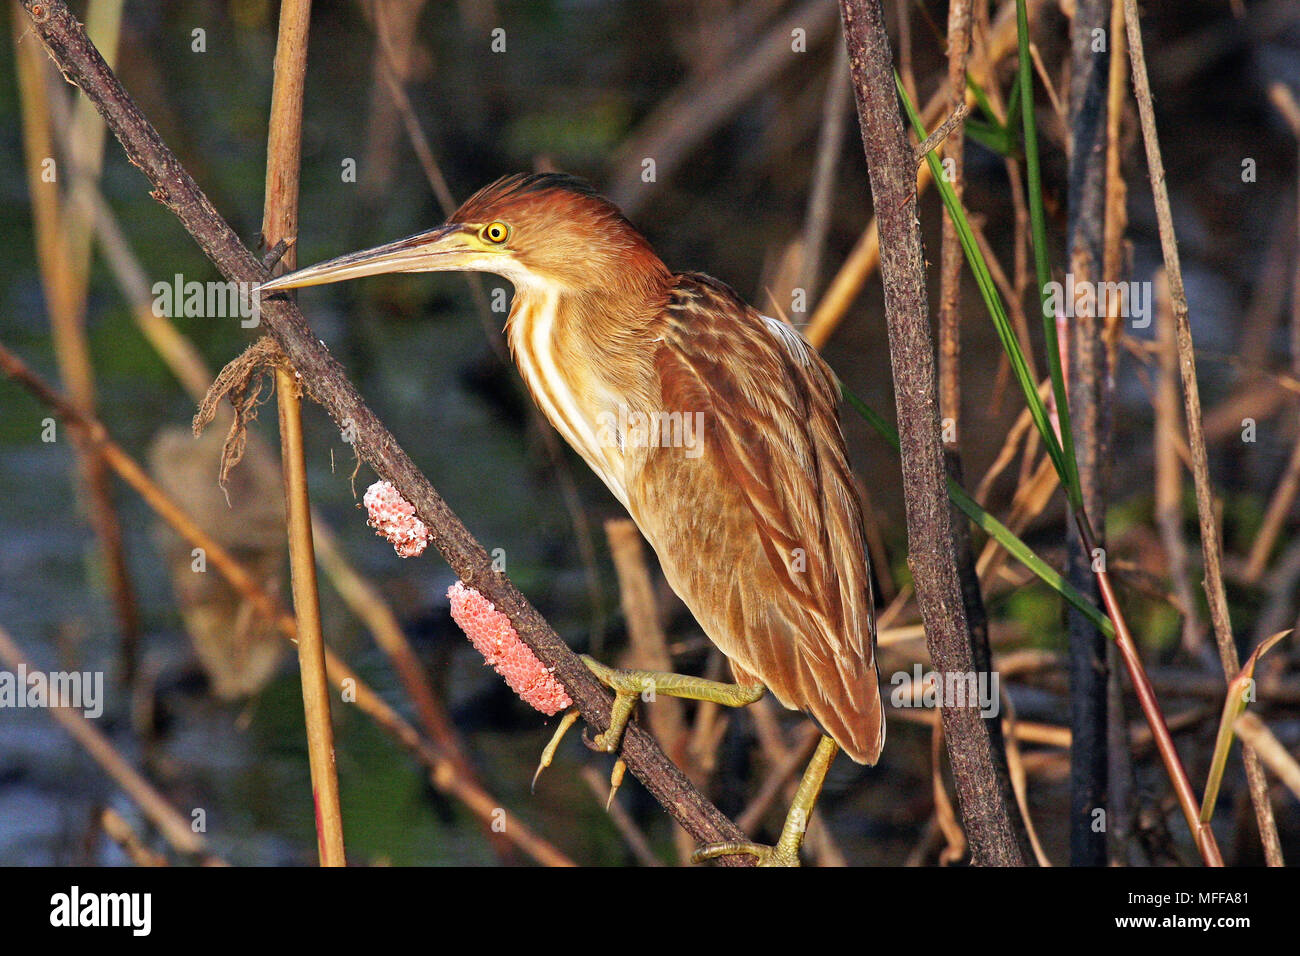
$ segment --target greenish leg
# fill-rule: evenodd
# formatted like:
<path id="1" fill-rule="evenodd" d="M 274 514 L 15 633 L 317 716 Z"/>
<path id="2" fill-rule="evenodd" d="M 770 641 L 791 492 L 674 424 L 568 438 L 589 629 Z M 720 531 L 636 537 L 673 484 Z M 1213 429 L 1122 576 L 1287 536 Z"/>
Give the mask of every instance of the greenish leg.
<path id="1" fill-rule="evenodd" d="M 710 844 L 699 848 L 692 856 L 692 862 L 698 863 L 729 855 L 743 854 L 755 857 L 759 866 L 799 866 L 799 851 L 807 825 L 829 769 L 840 748 L 829 736 L 822 736 L 815 752 L 804 774 L 788 813 L 779 839 L 775 846 L 739 841 Z"/>
<path id="2" fill-rule="evenodd" d="M 641 670 L 621 670 L 609 667 L 583 654 L 581 659 L 599 680 L 615 692 L 609 728 L 593 740 L 596 746 L 612 754 L 620 745 L 624 731 L 639 698 L 651 703 L 657 695 L 711 702 L 730 707 L 742 707 L 754 703 L 764 695 L 766 688 L 761 684 L 746 685 L 726 683 L 668 672 Z"/>
<path id="3" fill-rule="evenodd" d="M 624 732 L 639 698 L 651 703 L 658 694 L 673 697 L 711 702 L 730 707 L 743 707 L 760 699 L 767 689 L 761 684 L 746 685 L 726 683 L 667 672 L 643 670 L 621 670 L 607 666 L 586 655 L 581 655 L 582 660 L 598 679 L 615 692 L 609 727 L 594 738 L 593 744 L 608 753 L 615 753 L 620 746 Z M 576 710 L 566 714 L 544 751 L 533 782 L 550 763 L 562 738 L 579 716 Z M 611 780 L 610 803 L 627 768 L 621 758 L 616 761 Z"/>
<path id="4" fill-rule="evenodd" d="M 555 753 L 561 741 L 568 730 L 580 715 L 578 710 L 574 709 L 565 713 L 551 739 L 543 751 L 531 784 L 531 789 L 535 790 L 536 782 L 543 770 L 551 765 Z"/>

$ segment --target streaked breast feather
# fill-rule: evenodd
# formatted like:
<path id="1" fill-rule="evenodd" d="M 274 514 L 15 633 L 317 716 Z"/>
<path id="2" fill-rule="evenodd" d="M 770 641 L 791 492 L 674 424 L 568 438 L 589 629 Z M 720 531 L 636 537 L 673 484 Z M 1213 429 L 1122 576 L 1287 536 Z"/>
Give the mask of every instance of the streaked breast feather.
<path id="1" fill-rule="evenodd" d="M 521 374 L 535 401 L 545 416 L 574 450 L 578 452 L 621 502 L 627 507 L 627 493 L 622 471 L 620 450 L 609 441 L 602 442 L 598 433 L 597 409 L 584 409 L 560 370 L 556 349 L 556 328 L 562 307 L 559 294 L 547 293 L 521 304 L 512 316 L 508 328 L 510 345 Z"/>

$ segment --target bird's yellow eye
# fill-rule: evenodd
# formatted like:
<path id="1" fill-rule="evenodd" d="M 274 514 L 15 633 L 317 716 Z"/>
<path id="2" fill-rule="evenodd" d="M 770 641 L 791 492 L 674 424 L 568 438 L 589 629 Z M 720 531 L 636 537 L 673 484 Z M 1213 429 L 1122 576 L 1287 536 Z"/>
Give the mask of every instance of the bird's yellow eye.
<path id="1" fill-rule="evenodd" d="M 509 227 L 504 223 L 499 221 L 495 221 L 485 226 L 481 234 L 487 241 L 497 244 L 503 243 L 509 237 Z"/>

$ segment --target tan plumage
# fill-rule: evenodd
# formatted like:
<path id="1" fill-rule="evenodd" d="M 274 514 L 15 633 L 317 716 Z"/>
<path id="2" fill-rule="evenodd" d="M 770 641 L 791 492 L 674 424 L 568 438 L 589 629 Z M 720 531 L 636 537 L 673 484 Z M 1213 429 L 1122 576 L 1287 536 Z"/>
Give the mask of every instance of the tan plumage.
<path id="1" fill-rule="evenodd" d="M 881 750 L 884 728 L 875 662 L 873 605 L 860 508 L 837 416 L 838 388 L 825 362 L 787 325 L 761 316 L 720 281 L 696 273 L 672 274 L 616 209 L 588 192 L 556 184 L 554 177 L 511 177 L 478 193 L 452 219 L 457 222 L 523 222 L 547 190 L 564 189 L 562 215 L 578 229 L 608 237 L 597 275 L 565 293 L 519 286 L 507 326 L 509 341 L 528 388 L 545 414 L 623 503 L 655 551 L 668 581 L 729 660 L 739 682 L 763 682 L 786 707 L 807 711 L 857 762 L 874 763 Z M 646 416 L 702 413 L 701 453 L 692 457 L 684 448 L 602 441 L 600 423 L 630 419 L 638 412 Z"/>
<path id="2" fill-rule="evenodd" d="M 838 420 L 838 388 L 829 368 L 789 325 L 761 316 L 726 285 L 702 274 L 672 273 L 619 211 L 580 181 L 556 173 L 507 177 L 476 193 L 442 227 L 386 246 L 323 263 L 267 284 L 266 289 L 306 285 L 381 272 L 457 269 L 495 272 L 511 280 L 516 290 L 506 334 L 524 381 L 544 414 L 622 502 L 656 552 L 669 582 L 730 662 L 739 682 L 765 684 L 785 706 L 807 712 L 856 762 L 874 763 L 883 745 L 884 724 L 875 663 L 873 604 L 861 512 Z M 638 431 L 639 420 L 667 427 L 667 443 L 659 430 Z"/>

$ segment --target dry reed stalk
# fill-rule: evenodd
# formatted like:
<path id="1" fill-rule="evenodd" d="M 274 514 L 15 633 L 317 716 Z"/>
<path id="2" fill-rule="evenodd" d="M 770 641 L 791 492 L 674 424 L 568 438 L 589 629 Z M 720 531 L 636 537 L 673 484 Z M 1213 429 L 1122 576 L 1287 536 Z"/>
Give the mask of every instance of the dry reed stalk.
<path id="1" fill-rule="evenodd" d="M 424 731 L 466 779 L 477 784 L 477 774 L 465 756 L 454 727 L 392 609 L 374 583 L 359 573 L 346 557 L 328 523 L 313 508 L 312 527 L 317 560 L 348 609 L 369 629 L 377 645 L 388 657 L 416 711 Z M 94 183 L 88 193 L 96 214 L 94 225 L 100 249 L 132 313 L 138 328 L 188 394 L 198 404 L 205 396 L 214 377 L 200 353 L 168 317 L 153 308 L 153 300 L 146 274 L 122 232 L 115 215 Z M 56 134 L 65 143 L 70 119 L 65 105 L 56 101 L 52 113 Z M 504 843 L 489 821 L 481 821 L 496 845 Z M 258 436 L 249 435 L 250 442 L 258 442 Z"/>
<path id="2" fill-rule="evenodd" d="M 941 866 L 959 862 L 966 854 L 968 847 L 967 839 L 947 790 L 942 770 L 944 730 L 942 720 L 936 719 L 931 728 L 930 762 L 931 766 L 931 789 L 934 806 L 933 819 L 946 844 L 939 852 L 938 861 Z"/>
<path id="3" fill-rule="evenodd" d="M 293 602 L 297 626 L 297 642 L 319 855 L 321 866 L 346 866 L 341 805 L 335 755 L 311 519 L 298 373 L 283 363 L 275 365 L 275 386 L 279 418 Z M 311 0 L 283 0 L 280 10 L 268 135 L 266 183 L 262 236 L 268 247 L 297 240 L 299 178 L 303 100 Z M 284 267 L 292 271 L 297 252 L 292 246 L 283 254 Z"/>
<path id="4" fill-rule="evenodd" d="M 107 130 L 91 103 L 78 97 L 72 108 L 70 146 L 65 145 L 64 152 L 70 166 L 75 166 L 78 174 L 73 180 L 67 194 L 65 227 L 69 262 L 73 269 L 83 311 L 88 291 L 92 244 L 94 233 L 94 213 L 92 197 L 101 175 Z M 106 61 L 112 66 L 116 64 L 125 0 L 93 0 L 87 5 L 86 30 L 105 54 Z M 51 107 L 57 99 L 60 106 L 67 106 L 61 89 L 56 96 L 52 90 L 49 98 Z"/>
<path id="5" fill-rule="evenodd" d="M 1236 732 L 1242 741 L 1254 748 L 1264 763 L 1279 777 L 1277 778 L 1300 800 L 1300 764 L 1296 760 L 1277 739 L 1264 721 L 1255 713 L 1247 711 L 1238 718 L 1235 725 Z"/>
<path id="6" fill-rule="evenodd" d="M 1182 529 L 1183 484 L 1178 438 L 1181 434 L 1181 405 L 1178 393 L 1177 351 L 1174 319 L 1169 301 L 1167 284 L 1162 269 L 1154 281 L 1157 324 L 1157 339 L 1160 344 L 1160 371 L 1154 404 L 1155 410 L 1155 516 L 1161 541 L 1169 561 L 1169 576 L 1183 612 L 1182 639 L 1184 650 L 1196 660 L 1206 651 L 1205 637 L 1196 615 L 1196 602 L 1191 580 L 1190 565 Z"/>
<path id="7" fill-rule="evenodd" d="M 1014 283 L 1008 276 L 977 217 L 971 217 L 971 228 L 989 269 L 990 275 L 1002 296 L 1032 379 L 1039 380 L 1036 368 L 1036 358 L 1024 305 L 1024 292 L 1028 274 L 1026 257 L 1022 250 L 1017 252 L 1017 278 Z M 999 382 L 1009 382 L 1009 362 L 1004 353 L 999 353 Z M 1045 394 L 1051 391 L 1050 379 L 1046 379 Z M 1017 196 L 1018 203 L 1023 204 L 1023 196 Z M 1036 439 L 1038 434 L 1034 431 L 1031 437 Z M 1000 404 L 994 401 L 995 408 Z"/>
<path id="8" fill-rule="evenodd" d="M 1225 677 L 1230 681 L 1241 667 L 1234 641 L 1222 573 L 1219 534 L 1215 521 L 1213 502 L 1189 314 L 1163 161 L 1160 149 L 1136 0 L 1124 0 L 1125 20 L 1135 95 L 1138 105 L 1172 307 L 1176 322 L 1176 335 L 1183 386 L 1186 424 L 1191 452 L 1205 574 L 1204 584 Z M 1256 818 L 1268 865 L 1279 866 L 1283 863 L 1280 841 L 1259 758 L 1249 746 L 1242 746 L 1243 758 Z"/>
<path id="9" fill-rule="evenodd" d="M 157 789 L 129 764 L 104 733 L 80 712 L 67 706 L 50 706 L 47 711 L 115 782 L 149 820 L 153 823 L 171 846 L 179 852 L 192 855 L 203 854 L 207 843 L 183 815 L 173 808 Z M 32 671 L 38 670 L 4 628 L 0 625 L 0 662 L 15 671 L 21 668 Z"/>
<path id="10" fill-rule="evenodd" d="M 955 454 L 959 445 L 961 414 L 960 356 L 961 352 L 961 280 L 964 258 L 955 224 L 950 216 L 944 216 L 942 222 L 939 301 L 937 305 L 940 413 L 945 422 L 945 433 L 953 437 L 945 442 L 949 453 Z M 966 79 L 970 57 L 972 18 L 971 0 L 952 0 L 949 5 L 947 39 L 949 111 L 966 110 Z M 959 121 L 947 136 L 945 147 L 945 162 L 951 176 L 951 186 L 959 203 L 964 193 L 964 128 Z M 916 102 L 914 90 L 909 89 L 909 96 Z M 954 473 L 960 472 L 954 462 Z"/>
<path id="11" fill-rule="evenodd" d="M 1013 723 L 1004 720 L 1002 729 L 1004 736 L 1013 735 L 1019 743 L 1041 745 L 1065 750 L 1069 750 L 1071 734 L 1068 727 L 1018 720 Z M 940 719 L 937 711 L 929 708 L 909 707 L 905 708 L 891 708 L 888 715 L 890 720 L 897 720 L 918 725 L 931 726 Z"/>
<path id="12" fill-rule="evenodd" d="M 109 437 L 102 424 L 79 413 L 12 353 L 0 343 L 0 370 L 53 410 L 66 424 L 84 431 L 89 442 L 113 469 L 167 525 L 193 546 L 202 550 L 207 561 L 264 617 L 275 622 L 279 633 L 288 641 L 297 642 L 297 622 L 240 562 L 197 524 L 149 478 L 145 471 Z M 475 783 L 460 776 L 453 762 L 423 737 L 326 646 L 325 656 L 328 678 L 337 689 L 355 697 L 356 706 L 426 767 L 434 788 L 460 801 L 488 827 L 498 819 L 502 803 Z M 571 866 L 573 862 L 520 822 L 512 822 L 505 832 L 508 839 L 542 865 Z"/>
<path id="13" fill-rule="evenodd" d="M 85 325 L 85 275 L 80 274 L 68 243 L 68 210 L 59 192 L 59 171 L 50 120 L 51 102 L 62 93 L 51 88 L 52 70 L 20 19 L 15 17 L 12 24 L 22 118 L 22 132 L 39 270 L 51 327 L 55 358 L 72 403 L 93 415 L 96 403 L 93 365 Z M 88 516 L 98 542 L 119 628 L 123 677 L 128 686 L 135 682 L 140 626 L 138 604 L 123 545 L 121 525 L 115 507 L 105 465 L 74 442 L 78 474 Z"/>
<path id="14" fill-rule="evenodd" d="M 983 507 L 987 508 L 992 485 L 1015 458 L 1020 448 L 1020 442 L 1036 434 L 1029 409 L 1025 407 L 1010 428 L 999 451 L 978 484 L 974 498 Z M 1052 387 L 1049 379 L 1039 383 L 1039 396 L 1045 400 Z"/>
<path id="15" fill-rule="evenodd" d="M 1004 736 L 1007 752 L 1008 767 L 1013 787 L 1030 842 L 1039 865 L 1046 867 L 1052 865 L 1043 848 L 1030 812 L 1028 797 L 1028 781 L 1017 734 L 1018 721 L 1013 703 L 1005 688 L 1001 689 L 1000 699 L 1004 715 Z"/>
<path id="16" fill-rule="evenodd" d="M 1018 486 L 1012 502 L 1010 512 L 1003 523 L 1017 535 L 1021 534 L 1029 522 L 1040 515 L 1059 486 L 1059 477 L 1049 457 L 1044 456 L 1033 476 L 1029 481 Z M 1007 553 L 1000 543 L 991 537 L 986 542 L 977 565 L 977 572 L 981 580 L 987 582 L 1005 561 Z"/>

